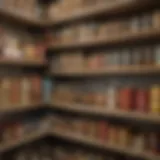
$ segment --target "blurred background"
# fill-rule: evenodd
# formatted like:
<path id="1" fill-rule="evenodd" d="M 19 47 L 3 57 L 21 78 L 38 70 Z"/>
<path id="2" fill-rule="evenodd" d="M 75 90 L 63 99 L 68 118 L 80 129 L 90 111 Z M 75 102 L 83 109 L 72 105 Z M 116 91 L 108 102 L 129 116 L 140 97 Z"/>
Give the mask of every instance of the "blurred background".
<path id="1" fill-rule="evenodd" d="M 0 0 L 0 160 L 160 160 L 160 66 L 160 1 L 156 0 L 27 0 Z"/>

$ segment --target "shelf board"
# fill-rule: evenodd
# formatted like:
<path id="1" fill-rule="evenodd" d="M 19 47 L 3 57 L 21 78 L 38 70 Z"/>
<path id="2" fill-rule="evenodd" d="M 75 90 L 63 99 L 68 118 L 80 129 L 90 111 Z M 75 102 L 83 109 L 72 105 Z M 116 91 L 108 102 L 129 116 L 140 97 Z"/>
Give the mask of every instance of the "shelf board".
<path id="1" fill-rule="evenodd" d="M 45 27 L 45 26 L 47 22 L 41 20 L 41 18 L 30 16 L 25 16 L 24 13 L 23 15 L 21 11 L 16 11 L 16 9 L 4 8 L 3 6 L 1 7 L 0 8 L 0 16 L 2 16 L 10 20 L 14 20 L 16 22 L 27 25 L 31 26 L 44 27 Z"/>
<path id="2" fill-rule="evenodd" d="M 90 7 L 87 7 L 83 9 L 78 10 L 78 12 L 76 9 L 75 13 L 72 13 L 72 15 L 66 15 L 63 17 L 58 18 L 53 21 L 53 23 L 50 19 L 50 22 L 48 23 L 56 25 L 72 21 L 89 18 L 92 18 L 103 15 L 108 16 L 114 15 L 118 15 L 127 13 L 131 13 L 136 12 L 140 10 L 142 11 L 150 8 L 155 6 L 160 3 L 154 1 L 144 0 L 139 1 L 135 0 L 127 0 L 129 1 L 125 1 L 121 2 L 121 1 L 113 3 L 106 3 Z"/>
<path id="3" fill-rule="evenodd" d="M 7 104 L 9 105 L 5 105 L 1 104 L 0 111 L 0 113 L 7 112 L 7 113 L 14 112 L 20 112 L 32 110 L 40 109 L 44 106 L 46 105 L 42 102 L 39 103 L 27 104 L 24 105 L 24 104 L 11 105 Z"/>
<path id="4" fill-rule="evenodd" d="M 10 140 L 10 141 L 3 144 L 1 142 L 0 147 L 0 152 L 3 153 L 1 152 L 6 152 L 10 150 L 14 149 L 20 146 L 25 144 L 30 143 L 37 140 L 42 138 L 46 136 L 44 135 L 47 135 L 45 131 L 39 131 L 34 133 L 27 135 L 29 136 L 26 136 L 19 140 Z"/>
<path id="5" fill-rule="evenodd" d="M 92 47 L 92 48 L 104 46 L 107 47 L 107 46 L 118 45 L 130 44 L 142 42 L 147 42 L 147 41 L 160 39 L 160 29 L 153 29 L 149 30 L 144 30 L 137 32 L 126 33 L 118 34 L 118 35 L 106 38 L 97 38 L 90 41 L 78 42 L 69 43 L 65 44 L 54 45 L 49 47 L 49 49 L 59 51 L 59 50 L 74 49 L 84 48 L 88 48 Z"/>
<path id="6" fill-rule="evenodd" d="M 149 66 L 150 65 L 131 66 L 132 65 L 128 66 L 124 66 L 110 67 L 102 69 L 87 69 L 81 70 L 75 71 L 77 70 L 71 71 L 61 71 L 51 72 L 49 73 L 51 76 L 60 77 L 64 77 L 62 76 L 69 77 L 76 77 L 95 76 L 112 75 L 121 75 L 119 76 L 126 75 L 141 75 L 156 74 L 160 73 L 160 65 L 158 66 L 153 65 Z"/>
<path id="7" fill-rule="evenodd" d="M 47 63 L 46 61 L 36 61 L 34 60 L 30 61 L 16 60 L 0 60 L 0 66 L 11 66 L 26 67 L 44 67 L 48 64 Z"/>
<path id="8" fill-rule="evenodd" d="M 57 19 L 51 20 L 46 20 L 38 17 L 30 16 L 32 15 L 25 16 L 22 12 L 15 9 L 10 8 L 0 7 L 0 16 L 10 20 L 12 20 L 16 22 L 30 26 L 42 27 L 42 28 L 60 24 L 64 23 L 81 19 L 96 17 L 102 15 L 109 16 L 113 15 L 117 15 L 129 13 L 133 13 L 139 11 L 144 11 L 150 9 L 154 7 L 157 7 L 160 3 L 154 0 L 153 1 L 147 0 L 143 0 L 139 1 L 135 0 L 128 0 L 130 1 L 119 2 L 113 3 L 109 5 L 108 4 L 108 3 L 101 5 L 90 7 L 80 10 L 76 12 L 71 15 L 66 15 L 65 17 Z"/>
<path id="9" fill-rule="evenodd" d="M 130 112 L 117 110 L 113 111 L 105 109 L 103 106 L 86 105 L 80 104 L 72 104 L 61 102 L 55 102 L 51 104 L 50 107 L 57 110 L 60 110 L 68 112 L 73 112 L 85 114 L 84 113 L 91 115 L 107 117 L 119 118 L 128 119 L 132 119 L 138 121 L 145 121 L 155 123 L 160 123 L 160 115 L 146 113 Z"/>
<path id="10" fill-rule="evenodd" d="M 65 135 L 63 132 L 55 131 L 51 131 L 50 135 L 54 136 L 67 140 L 76 142 L 87 145 L 91 146 L 96 148 L 105 150 L 119 153 L 126 155 L 128 155 L 134 157 L 141 158 L 147 160 L 159 160 L 160 158 L 159 156 L 156 156 L 152 154 L 146 152 L 145 154 L 145 152 L 141 152 L 137 151 L 137 152 L 133 149 L 125 148 L 122 146 L 120 146 L 120 147 L 116 145 L 104 144 L 98 141 L 91 139 L 86 138 L 80 135 L 71 133 L 66 133 L 65 131 Z"/>

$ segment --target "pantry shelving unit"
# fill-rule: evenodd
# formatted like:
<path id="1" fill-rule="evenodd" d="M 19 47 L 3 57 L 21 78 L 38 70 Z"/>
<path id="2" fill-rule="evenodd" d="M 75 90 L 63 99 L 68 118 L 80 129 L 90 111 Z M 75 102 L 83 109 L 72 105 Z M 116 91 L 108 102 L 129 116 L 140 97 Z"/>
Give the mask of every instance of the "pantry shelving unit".
<path id="1" fill-rule="evenodd" d="M 42 27 L 48 27 L 60 25 L 74 21 L 99 16 L 104 14 L 109 16 L 118 14 L 117 15 L 121 13 L 136 12 L 140 10 L 145 10 L 149 8 L 157 7 L 160 3 L 157 1 L 151 1 L 136 1 L 122 2 L 109 6 L 100 5 L 100 6 L 88 8 L 82 11 L 81 10 L 76 14 L 71 16 L 67 16 L 53 21 L 49 20 L 46 21 L 31 17 L 25 17 L 19 13 L 18 13 L 0 8 L 0 15 L 9 18 L 18 22 L 26 24 L 31 26 Z M 48 129 L 47 131 L 42 131 L 36 132 L 30 135 L 25 137 L 21 140 L 7 143 L 0 145 L 0 151 L 1 153 L 15 148 L 22 145 L 33 141 L 48 136 L 58 137 L 66 140 L 73 141 L 77 142 L 82 144 L 89 145 L 105 150 L 116 152 L 135 157 L 141 158 L 147 160 L 156 160 L 160 159 L 159 155 L 158 157 L 151 154 L 142 152 L 136 152 L 130 149 L 111 145 L 103 144 L 94 140 L 90 140 L 81 136 L 77 136 L 73 134 L 69 133 L 65 134 L 61 132 Z M 61 110 L 66 112 L 81 113 L 81 114 L 86 113 L 91 115 L 106 116 L 125 119 L 135 119 L 139 121 L 151 122 L 156 123 L 160 123 L 160 118 L 158 115 L 154 115 L 130 112 L 116 111 L 113 112 L 101 109 L 95 109 L 88 107 L 88 108 L 84 105 L 63 103 L 59 102 L 55 102 L 46 104 L 42 102 L 37 104 L 31 104 L 29 108 L 25 106 L 29 105 L 18 105 L 7 107 L 2 108 L 2 111 L 18 111 L 26 110 L 34 108 L 41 108 L 41 106 L 45 106 L 52 109 L 57 110 Z M 130 43 L 147 42 L 151 40 L 155 40 L 160 39 L 160 30 L 158 29 L 153 30 L 128 34 L 123 34 L 119 36 L 113 37 L 106 39 L 99 39 L 101 40 L 65 44 L 53 45 L 47 47 L 53 51 L 63 51 L 69 49 L 78 48 L 89 48 L 103 46 L 113 46 L 119 44 L 124 45 Z M 70 72 L 57 71 L 53 72 L 49 71 L 49 75 L 56 77 L 94 76 L 105 75 L 139 75 L 158 74 L 160 71 L 160 66 L 128 66 L 126 67 L 114 67 L 95 70 L 84 69 L 79 71 L 68 71 Z M 0 61 L 0 65 L 10 66 L 29 67 L 42 67 L 47 66 L 47 62 L 40 62 L 36 61 L 30 62 L 4 61 Z"/>
<path id="2" fill-rule="evenodd" d="M 150 30 L 145 30 L 133 32 L 116 34 L 116 36 L 112 35 L 105 38 L 96 38 L 92 40 L 76 41 L 58 44 L 50 45 L 49 49 L 55 53 L 54 56 L 61 54 L 61 53 L 66 54 L 72 50 L 82 50 L 93 49 L 103 47 L 107 47 L 114 48 L 114 46 L 137 45 L 151 42 L 156 41 L 160 39 L 160 32 L 159 28 L 155 28 Z M 117 76 L 141 76 L 156 75 L 160 73 L 159 65 L 130 65 L 128 66 L 110 66 L 106 68 L 92 68 L 94 69 L 81 68 L 76 70 L 74 67 L 67 70 L 67 68 L 56 70 L 49 71 L 49 75 L 53 77 L 58 80 L 60 79 L 65 81 L 65 78 L 72 81 L 76 78 L 93 78 L 99 76 L 108 76 L 112 75 Z M 102 117 L 109 117 L 117 119 L 126 120 L 127 122 L 131 120 L 139 122 L 147 123 L 151 123 L 160 124 L 160 118 L 158 114 L 152 114 L 135 112 L 131 111 L 131 112 L 117 110 L 111 111 L 108 110 L 104 107 L 89 105 L 73 103 L 68 103 L 66 102 L 53 100 L 49 107 L 55 111 L 59 111 L 65 113 L 69 113 L 81 115 L 86 115 Z M 67 15 L 59 20 L 55 20 L 55 24 L 56 26 L 60 25 L 64 26 L 79 20 L 89 19 L 98 16 L 102 15 L 109 16 L 113 16 L 122 14 L 127 13 L 136 13 L 141 10 L 147 11 L 153 7 L 159 7 L 159 1 L 131 1 L 129 2 L 119 2 L 124 4 L 115 3 L 115 5 L 107 6 L 107 8 L 104 6 L 96 6 L 96 8 L 92 8 L 77 12 L 78 13 L 71 16 Z M 55 136 L 66 141 L 79 143 L 84 145 L 88 145 L 108 151 L 119 153 L 130 156 L 146 160 L 156 160 L 160 159 L 160 157 L 150 153 L 143 151 L 142 152 L 138 151 L 137 152 L 132 148 L 125 148 L 121 146 L 107 144 L 107 142 L 103 143 L 93 139 L 89 139 L 89 137 L 84 137 L 73 132 L 68 132 L 60 131 L 56 129 L 50 132 L 52 136 Z"/>

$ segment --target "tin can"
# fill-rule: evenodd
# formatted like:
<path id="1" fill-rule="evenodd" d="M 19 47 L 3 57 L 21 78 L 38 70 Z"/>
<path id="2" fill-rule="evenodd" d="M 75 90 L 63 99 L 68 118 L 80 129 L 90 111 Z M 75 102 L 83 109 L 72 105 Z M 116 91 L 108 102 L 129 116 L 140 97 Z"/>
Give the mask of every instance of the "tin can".
<path id="1" fill-rule="evenodd" d="M 130 65 L 131 63 L 131 51 L 129 50 L 122 50 L 120 54 L 120 64 L 123 66 Z"/>
<path id="2" fill-rule="evenodd" d="M 153 14 L 151 13 L 147 14 L 145 14 L 141 16 L 140 25 L 141 29 L 143 30 L 147 30 L 152 29 L 153 25 Z"/>
<path id="3" fill-rule="evenodd" d="M 155 47 L 155 55 L 154 62 L 155 60 L 155 65 L 160 65 L 160 45 L 159 45 Z"/>
<path id="4" fill-rule="evenodd" d="M 143 56 L 142 51 L 143 50 L 138 48 L 133 50 L 132 51 L 132 59 L 131 57 L 132 61 L 132 65 L 138 65 L 142 64 Z"/>
<path id="5" fill-rule="evenodd" d="M 127 111 L 129 111 L 133 109 L 134 105 L 134 90 L 131 88 L 122 88 L 124 89 L 120 89 L 119 94 L 119 105 L 120 109 Z"/>
<path id="6" fill-rule="evenodd" d="M 98 129 L 97 127 L 98 123 L 94 121 L 90 121 L 92 122 L 89 122 L 88 126 L 89 124 L 88 128 L 89 126 L 89 135 L 88 136 L 93 139 L 97 139 L 97 135 Z"/>
<path id="7" fill-rule="evenodd" d="M 27 105 L 25 104 L 30 104 L 31 102 L 31 84 L 29 80 L 29 78 L 25 77 L 26 78 L 22 78 L 22 82 L 21 83 L 22 87 L 21 96 L 21 100 L 22 104 Z"/>
<path id="8" fill-rule="evenodd" d="M 143 64 L 149 65 L 154 64 L 154 49 L 151 47 L 148 47 L 144 48 L 144 54 L 143 52 L 144 55 L 143 57 L 144 61 L 143 59 L 144 63 Z"/>
<path id="9" fill-rule="evenodd" d="M 43 81 L 43 98 L 44 102 L 46 102 L 50 103 L 51 99 L 52 89 L 52 83 L 50 79 L 49 78 L 45 78 Z"/>
<path id="10" fill-rule="evenodd" d="M 129 145 L 129 141 L 130 137 L 129 130 L 126 128 L 119 128 L 118 138 L 119 136 L 118 140 L 118 144 L 123 147 L 127 147 Z"/>
<path id="11" fill-rule="evenodd" d="M 136 111 L 141 112 L 147 112 L 148 111 L 149 97 L 149 92 L 145 89 L 137 89 L 135 95 L 135 103 Z"/>
<path id="12" fill-rule="evenodd" d="M 120 59 L 121 61 L 120 57 L 120 53 L 119 55 L 118 51 L 113 51 L 113 52 L 109 54 L 111 54 L 110 57 L 110 65 L 115 66 L 119 66 L 120 64 Z"/>
<path id="13" fill-rule="evenodd" d="M 21 95 L 21 87 L 20 78 L 13 78 L 11 83 L 10 94 L 10 99 L 12 104 L 19 104 L 20 103 Z"/>
<path id="14" fill-rule="evenodd" d="M 42 85 L 41 80 L 39 76 L 33 76 L 31 79 L 31 89 L 32 99 L 33 103 L 39 102 L 40 101 L 42 97 L 41 90 L 42 90 L 41 85 L 41 83 Z"/>
<path id="15" fill-rule="evenodd" d="M 102 107 L 105 105 L 105 97 L 104 93 L 95 93 L 95 105 Z"/>
<path id="16" fill-rule="evenodd" d="M 155 133 L 150 133 L 148 136 L 147 141 L 148 139 L 148 151 L 153 153 L 156 154 L 160 151 L 158 151 L 159 147 L 159 139 L 157 134 Z"/>
<path id="17" fill-rule="evenodd" d="M 160 11 L 158 10 L 156 10 L 153 14 L 153 28 L 158 29 L 159 29 L 160 25 Z"/>
<path id="18" fill-rule="evenodd" d="M 107 139 L 107 143 L 115 145 L 117 145 L 118 141 L 118 134 L 119 130 L 117 126 L 113 125 L 109 125 L 108 131 L 107 134 L 108 132 Z"/>
<path id="19" fill-rule="evenodd" d="M 110 86 L 107 88 L 106 97 L 106 108 L 110 110 L 112 110 L 116 109 L 118 104 L 117 100 L 118 96 L 117 95 L 117 91 L 116 87 L 112 86 Z"/>
<path id="20" fill-rule="evenodd" d="M 150 90 L 150 112 L 152 113 L 156 113 L 157 115 L 160 111 L 160 87 L 157 85 L 156 85 L 152 86 L 152 88 Z"/>
<path id="21" fill-rule="evenodd" d="M 137 17 L 133 17 L 131 20 L 131 26 L 130 24 L 131 27 L 130 28 L 131 32 L 138 32 L 139 31 L 141 27 L 139 26 L 141 26 L 140 21 L 141 23 L 141 17 L 139 16 L 135 16 Z"/>
<path id="22" fill-rule="evenodd" d="M 3 78 L 2 81 L 1 85 L 2 89 L 1 92 L 2 90 L 2 95 L 1 93 L 2 99 L 2 103 L 1 101 L 2 105 L 6 106 L 10 104 L 11 104 L 10 95 L 11 80 L 8 78 Z"/>
<path id="23" fill-rule="evenodd" d="M 145 148 L 145 135 L 142 133 L 134 133 L 134 135 L 132 137 L 132 145 L 135 151 L 138 152 L 143 152 Z"/>
<path id="24" fill-rule="evenodd" d="M 98 124 L 98 139 L 103 142 L 106 141 L 107 137 L 108 127 L 108 123 L 107 125 L 106 121 L 100 121 Z"/>

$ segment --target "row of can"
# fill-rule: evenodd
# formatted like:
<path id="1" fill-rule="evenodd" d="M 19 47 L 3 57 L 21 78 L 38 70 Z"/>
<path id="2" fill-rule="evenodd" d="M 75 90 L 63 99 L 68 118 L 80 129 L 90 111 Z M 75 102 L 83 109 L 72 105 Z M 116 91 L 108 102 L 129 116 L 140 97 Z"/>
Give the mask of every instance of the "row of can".
<path id="1" fill-rule="evenodd" d="M 94 20 L 80 23 L 73 24 L 66 27 L 59 27 L 55 33 L 53 35 L 52 40 L 55 45 L 72 43 L 79 42 L 92 42 L 94 38 L 95 39 L 98 40 L 111 39 L 111 40 L 118 37 L 122 35 L 133 34 L 137 32 L 146 31 L 154 29 L 158 29 L 160 25 L 159 16 L 160 15 L 159 10 L 154 10 L 153 12 L 145 13 L 127 17 L 123 18 L 116 19 L 108 21 L 104 20 L 102 21 L 98 21 Z"/>
<path id="2" fill-rule="evenodd" d="M 118 66 L 127 66 L 125 67 L 132 66 L 136 66 L 145 65 L 149 66 L 153 65 L 158 66 L 160 63 L 160 45 L 152 45 L 154 46 L 139 47 L 132 49 L 134 48 L 129 48 L 113 50 L 92 51 L 88 53 L 89 52 L 86 53 L 81 51 L 73 52 L 67 52 L 60 54 L 62 55 L 57 55 L 57 57 L 53 57 L 52 64 L 52 69 L 55 70 L 60 70 L 64 71 L 67 70 L 69 71 L 83 69 L 101 69 L 109 67 Z"/>
<path id="3" fill-rule="evenodd" d="M 59 130 L 58 131 L 63 133 L 67 132 L 72 134 L 76 136 L 81 136 L 87 139 L 89 139 L 97 142 L 97 141 L 105 145 L 114 145 L 118 146 L 122 148 L 130 148 L 130 149 L 135 151 L 136 152 L 149 152 L 155 154 L 159 154 L 160 152 L 159 148 L 160 140 L 159 134 L 158 132 L 154 132 L 139 130 L 130 126 L 120 125 L 105 121 L 93 120 L 85 119 L 81 118 L 58 116 L 54 116 L 52 121 L 52 125 L 53 125 L 55 130 Z"/>
<path id="4" fill-rule="evenodd" d="M 0 79 L 0 103 L 2 106 L 0 107 L 11 107 L 15 106 L 16 107 L 20 106 L 21 107 L 29 105 L 33 105 L 37 103 L 49 102 L 50 101 L 51 93 L 51 89 L 52 83 L 48 78 L 44 79 L 40 76 L 37 74 L 29 74 L 31 75 L 21 76 L 12 76 L 4 77 Z"/>
<path id="5" fill-rule="evenodd" d="M 97 88 L 92 90 L 78 90 L 78 89 L 61 85 L 60 86 L 56 88 L 53 92 L 53 100 L 57 102 L 65 101 L 66 103 L 73 104 L 81 104 L 90 107 L 96 107 L 104 109 L 112 110 L 116 110 L 133 111 L 138 111 L 136 112 L 159 114 L 160 112 L 160 86 L 158 85 L 151 85 L 147 87 L 124 87 L 126 86 L 121 87 L 112 86 L 106 87 L 105 85 L 102 91 L 101 88 Z"/>

